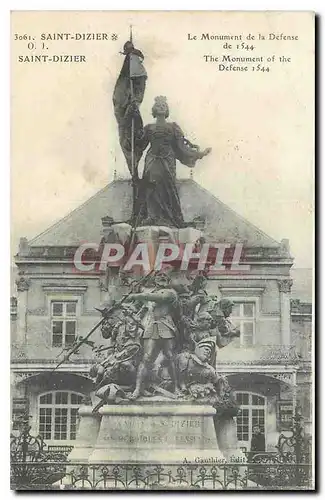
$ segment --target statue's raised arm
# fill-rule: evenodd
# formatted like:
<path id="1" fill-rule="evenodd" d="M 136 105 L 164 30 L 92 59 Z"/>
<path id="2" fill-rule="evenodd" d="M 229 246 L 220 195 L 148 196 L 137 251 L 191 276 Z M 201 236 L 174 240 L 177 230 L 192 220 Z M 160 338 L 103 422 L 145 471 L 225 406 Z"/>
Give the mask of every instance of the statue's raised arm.
<path id="1" fill-rule="evenodd" d="M 183 164 L 191 168 L 195 167 L 196 161 L 206 156 L 211 152 L 212 148 L 207 148 L 202 151 L 200 150 L 199 146 L 192 144 L 184 135 L 180 127 L 175 123 L 173 123 L 175 138 L 175 143 L 174 147 L 175 155 L 176 159 L 180 161 Z"/>

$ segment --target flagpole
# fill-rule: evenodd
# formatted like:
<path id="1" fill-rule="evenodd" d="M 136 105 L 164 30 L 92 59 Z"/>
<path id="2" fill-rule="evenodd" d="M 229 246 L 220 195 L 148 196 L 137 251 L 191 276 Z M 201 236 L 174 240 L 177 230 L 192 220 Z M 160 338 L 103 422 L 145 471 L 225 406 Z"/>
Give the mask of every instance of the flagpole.
<path id="1" fill-rule="evenodd" d="M 131 164 L 132 180 L 134 180 L 134 130 L 135 126 L 134 121 L 134 117 L 132 117 L 131 126 Z M 133 82 L 131 77 L 130 80 L 130 84 L 131 96 L 131 100 L 133 100 Z"/>
<path id="2" fill-rule="evenodd" d="M 132 179 L 134 182 L 134 128 L 135 126 L 134 121 L 134 117 L 132 117 L 131 124 L 131 167 Z M 134 93 L 133 85 L 133 81 L 130 72 L 130 85 L 131 101 L 133 101 Z M 130 42 L 133 42 L 132 25 L 130 25 Z M 132 54 L 130 54 L 130 64 L 129 68 L 131 69 L 131 60 Z"/>
<path id="3" fill-rule="evenodd" d="M 133 206 L 132 210 L 133 214 L 133 217 L 136 217 L 136 202 L 138 193 L 137 192 L 137 188 L 135 176 L 134 152 L 135 146 L 135 121 L 132 115 L 131 124 L 131 170 L 132 180 L 133 202 Z M 134 96 L 134 89 L 133 82 L 131 74 L 131 70 L 132 54 L 130 54 L 129 69 L 130 67 L 130 90 L 131 102 L 133 102 Z M 133 42 L 132 24 L 130 26 L 130 42 L 134 43 Z"/>

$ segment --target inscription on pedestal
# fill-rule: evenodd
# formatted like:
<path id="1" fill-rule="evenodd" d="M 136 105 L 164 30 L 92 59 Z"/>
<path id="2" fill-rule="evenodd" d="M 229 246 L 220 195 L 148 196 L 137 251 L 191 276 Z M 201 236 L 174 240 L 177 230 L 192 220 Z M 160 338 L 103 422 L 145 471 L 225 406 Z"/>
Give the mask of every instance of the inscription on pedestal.
<path id="1" fill-rule="evenodd" d="M 185 418 L 181 416 L 172 416 L 168 418 L 158 416 L 147 416 L 141 415 L 124 417 L 111 415 L 111 416 L 103 415 L 101 430 L 101 442 L 114 447 L 131 445 L 143 447 L 152 446 L 162 448 L 168 446 L 179 448 L 184 448 L 193 446 L 200 448 L 207 445 L 212 441 L 210 437 L 212 421 L 207 421 L 203 418 L 191 417 L 193 418 Z"/>
<path id="2" fill-rule="evenodd" d="M 202 421 L 199 419 L 174 420 L 161 418 L 158 416 L 150 422 L 151 427 L 162 428 L 194 428 L 201 427 Z M 145 426 L 145 421 L 138 418 L 130 419 L 124 419 L 120 417 L 120 419 L 116 421 L 116 427 L 125 429 L 127 427 L 140 429 L 144 424 Z"/>

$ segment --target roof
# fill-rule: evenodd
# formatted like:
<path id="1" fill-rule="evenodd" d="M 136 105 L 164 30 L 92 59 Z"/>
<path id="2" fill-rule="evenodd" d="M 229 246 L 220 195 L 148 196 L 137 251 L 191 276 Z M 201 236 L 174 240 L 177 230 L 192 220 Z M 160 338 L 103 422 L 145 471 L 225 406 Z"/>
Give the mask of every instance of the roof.
<path id="1" fill-rule="evenodd" d="M 29 246 L 77 246 L 82 242 L 100 242 L 102 226 L 101 218 L 105 216 L 111 216 L 115 222 L 127 221 L 131 218 L 132 204 L 132 190 L 131 181 L 127 179 L 117 179 L 106 186 L 87 201 L 29 242 Z M 189 222 L 198 217 L 202 217 L 206 220 L 204 233 L 210 240 L 218 242 L 236 243 L 241 242 L 252 247 L 273 247 L 278 248 L 280 244 L 242 217 L 197 183 L 191 179 L 179 179 L 177 183 L 185 221 Z"/>

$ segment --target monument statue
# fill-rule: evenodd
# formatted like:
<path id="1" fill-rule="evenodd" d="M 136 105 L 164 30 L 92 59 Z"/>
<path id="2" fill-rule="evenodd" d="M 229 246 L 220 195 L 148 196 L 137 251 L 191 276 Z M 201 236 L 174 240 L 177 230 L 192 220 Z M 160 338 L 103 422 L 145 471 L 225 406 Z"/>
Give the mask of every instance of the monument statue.
<path id="1" fill-rule="evenodd" d="M 124 62 L 114 90 L 113 99 L 114 113 L 117 121 L 120 145 L 125 157 L 133 182 L 133 222 L 137 225 L 159 225 L 180 228 L 184 226 L 184 221 L 176 185 L 176 160 L 189 167 L 193 168 L 198 160 L 210 153 L 211 147 L 200 151 L 199 147 L 185 138 L 181 129 L 176 123 L 167 121 L 169 110 L 166 97 L 162 96 L 156 97 L 151 113 L 157 122 L 143 126 L 140 110 L 140 106 L 143 100 L 147 81 L 147 73 L 143 65 L 144 56 L 142 52 L 134 47 L 132 40 L 125 42 L 123 49 Z M 139 180 L 138 165 L 143 153 L 150 143 L 150 147 L 145 158 L 143 177 Z"/>
<path id="2" fill-rule="evenodd" d="M 128 297 L 129 302 L 133 300 L 153 304 L 149 313 L 148 322 L 143 334 L 144 348 L 144 353 L 138 370 L 135 389 L 130 399 L 135 399 L 139 397 L 144 379 L 161 350 L 169 369 L 170 377 L 174 386 L 174 393 L 179 390 L 175 364 L 174 353 L 177 333 L 177 329 L 173 319 L 173 314 L 177 307 L 178 297 L 176 292 L 170 286 L 170 280 L 167 273 L 161 272 L 155 277 L 157 291 L 132 294 Z"/>
<path id="3" fill-rule="evenodd" d="M 139 224 L 144 225 L 159 225 L 179 228 L 184 226 L 184 221 L 179 196 L 176 185 L 176 160 L 189 167 L 193 168 L 197 160 L 202 158 L 210 153 L 211 147 L 202 151 L 185 138 L 181 128 L 174 122 L 168 122 L 169 108 L 165 96 L 157 96 L 152 109 L 152 115 L 156 119 L 155 123 L 146 125 L 136 138 L 135 143 L 143 152 L 150 145 L 149 149 L 146 155 L 142 181 L 143 188 L 142 193 L 143 200 Z M 132 109 L 138 111 L 136 100 Z"/>
<path id="4" fill-rule="evenodd" d="M 165 443 L 171 443 L 174 459 L 178 463 L 184 456 L 211 456 L 212 451 L 229 449 L 229 431 L 236 439 L 233 418 L 238 409 L 233 393 L 225 377 L 218 372 L 217 350 L 225 347 L 241 334 L 230 320 L 232 302 L 207 293 L 208 269 L 200 271 L 194 277 L 174 266 L 156 271 L 152 270 L 140 279 L 136 274 L 120 266 L 114 272 L 108 273 L 106 290 L 108 306 L 101 309 L 102 318 L 85 337 L 78 340 L 57 367 L 79 349 L 82 344 L 96 344 L 88 340 L 94 331 L 100 326 L 103 340 L 97 345 L 93 345 L 94 362 L 90 369 L 90 376 L 94 382 L 92 406 L 81 409 L 82 422 L 80 443 L 80 451 L 76 449 L 74 457 L 88 460 L 87 452 L 93 450 L 89 462 L 103 460 L 146 461 L 150 455 L 154 461 L 162 462 L 165 451 Z M 186 229 L 176 182 L 176 161 L 193 168 L 197 161 L 210 153 L 211 148 L 201 150 L 185 138 L 177 123 L 167 121 L 169 110 L 166 97 L 157 96 L 151 111 L 156 123 L 143 126 L 139 108 L 144 96 L 147 74 L 142 64 L 144 54 L 135 48 L 131 40 L 124 45 L 125 60 L 114 91 L 113 103 L 118 126 L 120 143 L 132 177 L 133 193 L 133 227 L 126 221 L 114 225 L 125 224 L 130 230 L 124 242 L 130 249 L 137 237 L 147 242 L 154 255 L 161 232 L 159 227 L 164 226 L 162 239 L 178 233 L 197 242 L 204 237 L 197 228 Z M 147 146 L 142 180 L 138 174 L 138 163 Z M 119 232 L 114 230 L 109 236 L 118 240 Z M 151 448 L 147 448 L 148 439 L 156 444 Z M 186 422 L 188 430 L 182 429 Z M 166 434 L 165 422 L 169 426 Z"/>
<path id="5" fill-rule="evenodd" d="M 215 302 L 215 296 L 210 299 L 205 289 L 206 279 L 198 279 L 197 275 L 192 282 L 169 268 L 156 273 L 154 280 L 154 289 L 149 290 L 138 287 L 127 296 L 125 301 L 113 314 L 113 322 L 108 316 L 102 324 L 102 333 L 104 338 L 110 341 L 107 358 L 100 354 L 98 362 L 91 369 L 91 375 L 96 381 L 96 395 L 103 403 L 135 400 L 144 395 L 149 396 L 159 393 L 174 399 L 198 400 L 222 407 L 235 407 L 228 384 L 217 372 L 216 349 L 224 348 L 241 333 L 231 322 L 229 318 L 232 306 L 231 301 L 224 299 Z M 116 400 L 115 396 L 123 394 L 123 397 Z M 207 304 L 210 312 L 204 309 Z"/>
<path id="6" fill-rule="evenodd" d="M 205 338 L 196 343 L 194 352 L 185 351 L 179 354 L 177 358 L 177 365 L 179 376 L 181 389 L 185 394 L 188 393 L 192 400 L 201 403 L 208 403 L 215 407 L 218 411 L 219 416 L 228 413 L 229 416 L 236 415 L 238 410 L 236 402 L 229 385 L 226 379 L 218 374 L 216 369 L 211 364 L 214 357 L 216 342 L 216 338 Z"/>

